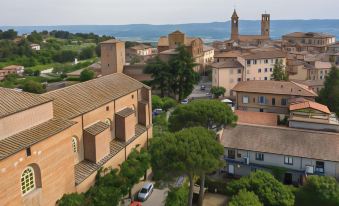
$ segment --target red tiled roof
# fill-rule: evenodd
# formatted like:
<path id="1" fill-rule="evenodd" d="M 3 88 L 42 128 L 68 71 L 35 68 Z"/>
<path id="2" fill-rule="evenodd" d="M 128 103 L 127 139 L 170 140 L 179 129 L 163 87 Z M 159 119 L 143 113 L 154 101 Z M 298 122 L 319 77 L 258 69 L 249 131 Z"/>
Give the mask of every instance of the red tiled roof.
<path id="1" fill-rule="evenodd" d="M 303 102 L 295 104 L 291 104 L 289 108 L 290 111 L 300 110 L 301 109 L 307 109 L 309 108 L 317 110 L 323 112 L 327 114 L 329 114 L 331 113 L 327 106 L 314 102 L 310 101 L 305 101 L 307 102 Z"/>
<path id="2" fill-rule="evenodd" d="M 277 122 L 278 118 L 277 114 L 269 113 L 254 112 L 237 110 L 236 109 L 235 113 L 238 117 L 238 123 L 249 124 L 259 125 L 272 126 L 277 126 Z"/>

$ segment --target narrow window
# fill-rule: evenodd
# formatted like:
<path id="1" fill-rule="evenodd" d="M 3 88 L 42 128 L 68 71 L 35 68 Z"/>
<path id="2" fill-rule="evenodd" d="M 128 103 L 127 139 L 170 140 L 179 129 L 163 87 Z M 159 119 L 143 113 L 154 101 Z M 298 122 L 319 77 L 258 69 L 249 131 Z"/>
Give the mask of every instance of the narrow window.
<path id="1" fill-rule="evenodd" d="M 26 149 L 26 155 L 27 157 L 31 156 L 31 148 L 29 147 L 27 148 Z"/>
<path id="2" fill-rule="evenodd" d="M 78 149 L 78 146 L 76 137 L 72 137 L 72 149 L 74 153 L 77 153 Z"/>

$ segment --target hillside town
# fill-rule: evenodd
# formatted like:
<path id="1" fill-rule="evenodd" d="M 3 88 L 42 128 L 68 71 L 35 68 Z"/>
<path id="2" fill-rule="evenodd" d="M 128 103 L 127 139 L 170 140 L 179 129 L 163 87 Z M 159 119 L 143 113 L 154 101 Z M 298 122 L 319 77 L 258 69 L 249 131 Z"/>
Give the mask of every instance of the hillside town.
<path id="1" fill-rule="evenodd" d="M 0 113 L 0 206 L 14 205 L 37 206 L 68 206 L 116 205 L 127 206 L 196 205 L 200 206 L 221 205 L 239 206 L 243 205 L 288 206 L 320 205 L 329 206 L 339 205 L 339 69 L 339 43 L 333 34 L 297 31 L 283 35 L 280 39 L 271 39 L 271 15 L 267 13 L 261 14 L 261 34 L 241 35 L 241 11 L 235 10 L 230 18 L 231 24 L 231 35 L 222 41 L 206 42 L 198 36 L 192 37 L 179 30 L 160 36 L 158 42 L 126 42 L 110 36 L 80 37 L 79 33 L 65 40 L 50 32 L 33 34 L 42 38 L 34 42 L 32 34 L 18 35 L 9 40 L 0 34 L 0 41 L 9 41 L 15 44 L 25 44 L 35 62 L 34 67 L 16 56 L 5 62 L 5 51 L 0 48 Z M 74 55 L 67 54 L 66 50 L 48 50 L 59 45 L 65 48 L 74 48 Z M 42 58 L 49 51 L 55 56 L 43 63 Z M 67 59 L 58 63 L 58 55 Z"/>

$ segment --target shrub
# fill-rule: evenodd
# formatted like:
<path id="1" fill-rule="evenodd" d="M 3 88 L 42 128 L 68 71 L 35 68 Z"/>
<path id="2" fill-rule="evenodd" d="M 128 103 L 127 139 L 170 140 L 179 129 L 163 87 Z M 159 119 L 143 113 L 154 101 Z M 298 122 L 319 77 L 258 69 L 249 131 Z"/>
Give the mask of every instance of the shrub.
<path id="1" fill-rule="evenodd" d="M 95 76 L 95 72 L 89 69 L 85 69 L 81 72 L 80 77 L 80 81 L 83 82 L 93 79 Z"/>
<path id="2" fill-rule="evenodd" d="M 233 196 L 230 202 L 229 201 L 229 206 L 263 206 L 263 205 L 260 201 L 257 195 L 255 195 L 255 193 L 244 190 L 240 190 L 240 191 L 237 195 Z"/>
<path id="3" fill-rule="evenodd" d="M 247 191 L 251 191 L 255 193 L 259 198 L 261 202 L 265 205 L 276 206 L 290 206 L 294 205 L 295 198 L 293 192 L 289 187 L 284 185 L 273 177 L 270 173 L 259 170 L 250 174 L 250 175 L 246 177 L 242 177 L 240 180 L 236 180 L 229 183 L 227 187 L 228 194 L 234 195 L 238 194 L 241 190 L 246 189 Z"/>
<path id="4" fill-rule="evenodd" d="M 73 193 L 71 194 L 67 194 L 63 195 L 63 197 L 57 202 L 58 204 L 58 206 L 83 206 L 85 203 L 85 199 L 86 199 L 84 195 L 82 194 Z"/>
<path id="5" fill-rule="evenodd" d="M 167 195 L 166 199 L 165 206 L 186 206 L 187 204 L 188 195 L 189 191 L 187 184 L 185 184 L 185 185 L 179 188 L 171 188 Z"/>
<path id="6" fill-rule="evenodd" d="M 334 206 L 339 205 L 339 185 L 337 181 L 332 177 L 322 176 L 310 176 L 307 180 L 306 184 L 299 189 L 300 190 L 296 192 L 296 205 L 303 206 L 315 206 L 319 205 Z"/>

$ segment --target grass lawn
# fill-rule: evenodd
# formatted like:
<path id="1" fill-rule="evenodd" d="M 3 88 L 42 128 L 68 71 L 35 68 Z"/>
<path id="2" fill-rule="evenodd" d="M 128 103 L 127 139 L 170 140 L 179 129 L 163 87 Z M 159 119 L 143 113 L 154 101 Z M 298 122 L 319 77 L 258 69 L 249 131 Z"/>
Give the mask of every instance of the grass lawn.
<path id="1" fill-rule="evenodd" d="M 81 50 L 81 49 L 92 46 L 95 47 L 96 47 L 96 44 L 94 43 L 83 43 L 80 45 L 75 44 L 67 45 L 63 46 L 62 49 L 65 50 L 69 50 L 76 51 L 80 52 Z"/>

